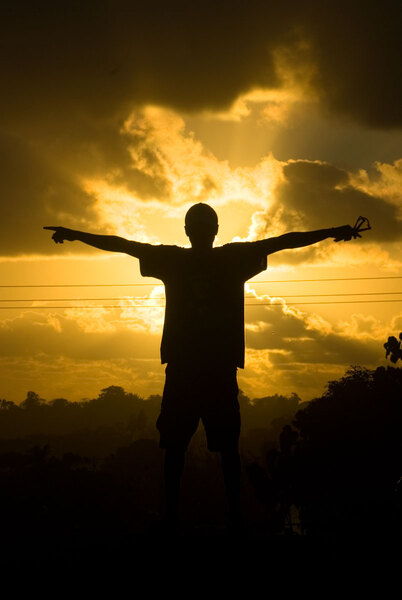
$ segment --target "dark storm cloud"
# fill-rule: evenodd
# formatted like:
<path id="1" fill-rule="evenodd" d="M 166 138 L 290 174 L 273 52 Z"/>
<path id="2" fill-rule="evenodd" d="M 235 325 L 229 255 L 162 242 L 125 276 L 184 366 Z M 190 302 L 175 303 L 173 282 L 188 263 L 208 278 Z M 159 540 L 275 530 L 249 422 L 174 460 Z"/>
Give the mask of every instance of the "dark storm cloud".
<path id="1" fill-rule="evenodd" d="M 99 176 L 111 180 L 116 184 L 124 183 L 127 188 L 135 190 L 137 196 L 145 199 L 165 192 L 166 183 L 159 177 L 151 177 L 135 168 L 127 149 L 128 141 L 119 131 L 118 123 L 102 124 L 97 128 L 90 122 L 83 124 L 80 119 L 81 128 L 77 123 L 71 124 L 60 122 L 52 133 L 44 126 L 41 132 L 37 131 L 40 120 L 24 130 L 30 134 L 25 138 L 20 134 L 0 133 L 1 176 L 0 181 L 0 256 L 42 253 L 55 253 L 55 245 L 49 242 L 49 235 L 43 232 L 43 225 L 62 225 L 78 229 L 88 229 L 97 233 L 99 226 L 94 198 L 84 191 L 80 177 L 84 175 Z M 82 247 L 69 244 L 68 253 L 82 253 Z M 88 247 L 85 252 L 93 251 Z"/>
<path id="2" fill-rule="evenodd" d="M 397 2 L 368 3 L 364 2 L 286 2 L 225 0 L 218 2 L 157 1 L 139 2 L 98 0 L 85 2 L 19 2 L 2 9 L 2 60 L 3 106 L 17 118 L 45 112 L 49 118 L 67 118 L 83 111 L 101 118 L 124 113 L 133 103 L 154 102 L 189 110 L 226 107 L 239 93 L 255 86 L 278 87 L 280 82 L 272 53 L 279 48 L 292 49 L 286 54 L 296 71 L 300 71 L 302 61 L 310 60 L 318 69 L 313 84 L 320 91 L 325 107 L 371 125 L 388 127 L 402 123 L 400 111 L 401 81 L 400 74 L 401 36 Z M 300 42 L 304 42 L 309 51 L 301 51 Z"/>
<path id="3" fill-rule="evenodd" d="M 0 255 L 11 255 L 50 251 L 48 236 L 43 235 L 42 226 L 49 220 L 66 215 L 76 214 L 87 221 L 91 221 L 96 229 L 96 218 L 91 207 L 92 201 L 72 178 L 45 161 L 32 145 L 28 145 L 15 136 L 0 135 L 0 154 L 2 158 L 2 170 L 0 180 L 0 225 L 1 229 L 0 242 Z M 70 226 L 76 225 L 80 222 L 72 220 L 70 215 Z"/>
<path id="4" fill-rule="evenodd" d="M 402 91 L 401 67 L 402 43 L 401 29 L 402 25 L 402 14 L 400 2 L 396 0 L 388 0 L 384 2 L 347 2 L 338 0 L 337 2 L 306 2 L 301 17 L 306 37 L 312 45 L 312 56 L 318 71 L 314 83 L 322 95 L 324 107 L 329 111 L 347 116 L 365 125 L 382 128 L 400 127 L 402 123 L 401 101 Z"/>
<path id="5" fill-rule="evenodd" d="M 279 220 L 287 231 L 302 231 L 334 227 L 348 224 L 353 225 L 360 214 L 367 217 L 372 225 L 372 230 L 363 233 L 359 245 L 363 242 L 393 242 L 402 240 L 402 216 L 396 205 L 376 196 L 363 192 L 352 185 L 348 172 L 335 166 L 320 162 L 294 161 L 285 165 L 283 170 L 284 178 L 275 190 L 275 201 L 261 217 L 257 237 L 262 238 L 271 236 L 272 222 Z M 292 251 L 281 254 L 281 258 L 287 262 L 297 262 L 309 261 L 321 255 L 322 246 L 313 246 L 296 252 Z"/>
<path id="6" fill-rule="evenodd" d="M 277 191 L 277 202 L 284 207 L 284 220 L 286 221 L 288 212 L 291 221 L 293 213 L 297 215 L 296 220 L 300 220 L 306 224 L 309 229 L 320 229 L 326 222 L 328 227 L 341 225 L 347 223 L 353 224 L 359 215 L 367 216 L 373 222 L 373 230 L 363 238 L 370 241 L 395 241 L 402 238 L 401 221 L 398 217 L 398 211 L 396 206 L 380 198 L 363 192 L 350 185 L 347 171 L 328 164 L 305 161 L 290 162 L 284 168 L 285 182 L 280 185 Z"/>

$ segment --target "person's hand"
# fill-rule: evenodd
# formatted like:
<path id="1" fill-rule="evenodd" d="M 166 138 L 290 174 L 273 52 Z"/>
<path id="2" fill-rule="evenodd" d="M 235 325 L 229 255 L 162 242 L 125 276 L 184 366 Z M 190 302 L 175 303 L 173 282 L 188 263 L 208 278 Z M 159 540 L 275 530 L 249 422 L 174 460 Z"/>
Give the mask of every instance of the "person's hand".
<path id="1" fill-rule="evenodd" d="M 344 241 L 348 241 L 352 239 L 361 238 L 360 232 L 371 230 L 371 227 L 369 221 L 366 217 L 359 216 L 354 226 L 352 227 L 348 225 L 342 226 L 334 229 L 334 234 L 335 242 Z"/>
<path id="2" fill-rule="evenodd" d="M 42 227 L 47 230 L 51 230 L 55 232 L 52 237 L 55 243 L 63 243 L 65 240 L 70 241 L 74 241 L 75 239 L 73 230 L 66 228 L 62 227 L 48 226 Z"/>
<path id="3" fill-rule="evenodd" d="M 352 239 L 352 238 L 361 237 L 361 235 L 354 228 L 349 225 L 345 225 L 340 227 L 334 228 L 334 232 L 335 242 L 344 241 L 348 241 Z"/>

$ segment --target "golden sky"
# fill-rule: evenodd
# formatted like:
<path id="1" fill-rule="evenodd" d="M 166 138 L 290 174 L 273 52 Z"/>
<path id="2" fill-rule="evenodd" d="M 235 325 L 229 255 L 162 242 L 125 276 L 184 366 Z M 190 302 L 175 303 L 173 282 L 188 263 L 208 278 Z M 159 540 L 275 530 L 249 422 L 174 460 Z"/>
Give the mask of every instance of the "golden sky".
<path id="1" fill-rule="evenodd" d="M 97 233 L 112 233 L 140 241 L 187 245 L 183 224 L 185 211 L 196 202 L 207 202 L 217 210 L 220 223 L 217 245 L 234 240 L 256 240 L 284 233 L 353 224 L 360 214 L 369 218 L 373 228 L 362 240 L 336 244 L 329 240 L 308 248 L 278 253 L 268 259 L 269 268 L 246 286 L 246 369 L 239 374 L 240 387 L 252 397 L 295 392 L 306 400 L 322 393 L 327 380 L 337 378 L 351 363 L 372 367 L 385 363 L 383 344 L 387 337 L 402 330 L 402 185 L 401 42 L 398 2 L 286 2 L 121 2 L 20 2 L 3 9 L 0 114 L 1 173 L 0 272 L 2 286 L 120 285 L 113 287 L 1 287 L 0 305 L 15 307 L 0 310 L 0 397 L 19 402 L 32 389 L 47 399 L 64 396 L 71 400 L 94 396 L 107 385 L 118 385 L 144 396 L 162 391 L 164 372 L 158 357 L 163 316 L 163 289 L 155 280 L 141 279 L 137 259 L 99 252 L 78 243 L 55 246 L 42 225 L 60 225 Z"/>

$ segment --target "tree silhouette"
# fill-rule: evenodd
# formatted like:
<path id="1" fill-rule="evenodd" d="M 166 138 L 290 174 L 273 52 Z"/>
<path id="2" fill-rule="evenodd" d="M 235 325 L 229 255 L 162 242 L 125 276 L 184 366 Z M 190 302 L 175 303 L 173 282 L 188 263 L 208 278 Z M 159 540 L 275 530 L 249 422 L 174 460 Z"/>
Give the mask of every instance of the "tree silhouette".
<path id="1" fill-rule="evenodd" d="M 342 535 L 373 536 L 389 535 L 394 529 L 395 486 L 402 474 L 402 438 L 401 434 L 402 416 L 402 369 L 380 367 L 373 371 L 360 367 L 351 367 L 341 379 L 329 383 L 327 390 L 322 397 L 312 401 L 302 410 L 297 413 L 293 423 L 296 432 L 288 431 L 281 436 L 282 448 L 271 465 L 269 474 L 287 500 L 298 507 L 302 527 L 306 533 L 336 536 Z"/>
<path id="2" fill-rule="evenodd" d="M 38 394 L 32 391 L 28 391 L 26 399 L 20 404 L 21 408 L 28 410 L 33 410 L 39 408 L 43 406 L 45 401 L 44 400 L 40 398 Z"/>
<path id="3" fill-rule="evenodd" d="M 397 338 L 393 336 L 389 337 L 387 342 L 383 345 L 386 350 L 386 359 L 390 354 L 390 359 L 392 363 L 396 363 L 400 358 L 402 361 L 402 350 L 401 345 L 402 339 L 402 331 L 399 335 L 399 338 L 401 341 L 398 342 Z"/>

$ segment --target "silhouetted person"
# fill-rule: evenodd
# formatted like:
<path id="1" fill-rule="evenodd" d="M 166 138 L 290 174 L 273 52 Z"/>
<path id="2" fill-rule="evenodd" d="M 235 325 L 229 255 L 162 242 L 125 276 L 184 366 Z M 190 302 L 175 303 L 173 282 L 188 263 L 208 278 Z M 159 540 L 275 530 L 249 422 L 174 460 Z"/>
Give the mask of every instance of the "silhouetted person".
<path id="1" fill-rule="evenodd" d="M 213 243 L 218 230 L 218 214 L 208 205 L 200 203 L 189 208 L 185 218 L 185 231 L 191 242 L 191 248 L 140 243 L 115 236 L 96 235 L 58 227 L 45 227 L 54 231 L 53 238 L 56 243 L 78 240 L 103 250 L 122 252 L 138 258 L 142 275 L 161 279 L 165 285 L 166 299 L 166 312 L 161 347 L 161 363 L 167 363 L 165 384 L 160 415 L 156 424 L 160 434 L 160 445 L 165 451 L 166 522 L 172 524 L 177 523 L 178 515 L 180 482 L 183 470 L 185 452 L 201 418 L 205 428 L 209 451 L 219 451 L 227 494 L 229 525 L 234 528 L 241 523 L 240 504 L 240 460 L 238 446 L 240 419 L 236 376 L 238 368 L 244 368 L 244 282 L 267 268 L 267 255 L 286 249 L 307 246 L 329 238 L 348 241 L 356 232 L 348 225 L 340 227 L 300 233 L 290 233 L 256 242 L 231 243 L 214 248 Z"/>

